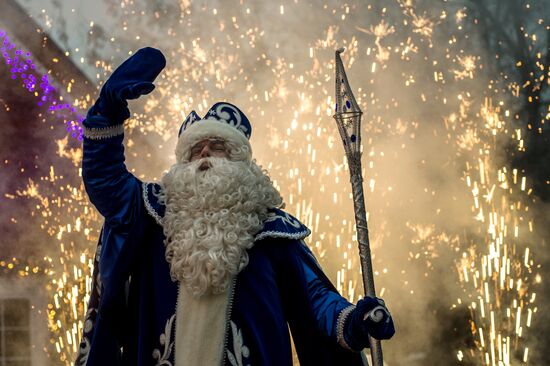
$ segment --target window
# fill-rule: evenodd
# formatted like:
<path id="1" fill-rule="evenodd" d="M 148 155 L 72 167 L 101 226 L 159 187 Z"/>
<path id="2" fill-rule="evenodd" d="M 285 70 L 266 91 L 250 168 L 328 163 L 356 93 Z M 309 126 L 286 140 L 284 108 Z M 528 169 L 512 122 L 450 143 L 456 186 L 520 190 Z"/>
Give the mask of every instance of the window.
<path id="1" fill-rule="evenodd" d="M 28 299 L 20 298 L 0 299 L 0 366 L 31 366 L 30 328 L 30 304 Z"/>

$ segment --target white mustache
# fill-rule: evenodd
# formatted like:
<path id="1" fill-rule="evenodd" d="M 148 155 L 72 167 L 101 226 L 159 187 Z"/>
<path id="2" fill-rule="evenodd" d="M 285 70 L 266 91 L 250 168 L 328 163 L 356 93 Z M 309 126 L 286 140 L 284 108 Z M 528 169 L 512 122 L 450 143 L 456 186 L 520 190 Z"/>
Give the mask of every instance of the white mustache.
<path id="1" fill-rule="evenodd" d="M 208 158 L 204 158 L 200 159 L 198 165 L 197 170 L 201 171 L 205 171 L 211 168 L 212 166 L 212 164 L 210 158 L 206 157 Z"/>
<path id="2" fill-rule="evenodd" d="M 268 208 L 280 206 L 283 200 L 260 168 L 247 162 L 235 161 L 218 157 L 205 157 L 188 163 L 176 164 L 163 178 L 163 199 L 166 205 L 166 212 L 163 227 L 166 238 L 166 258 L 170 266 L 170 274 L 173 280 L 179 280 L 192 295 L 197 296 L 207 292 L 220 293 L 227 288 L 232 277 L 245 267 L 248 260 L 247 249 L 253 246 L 253 235 L 260 230 Z M 200 166 L 204 164 L 211 164 L 209 169 L 201 171 Z"/>

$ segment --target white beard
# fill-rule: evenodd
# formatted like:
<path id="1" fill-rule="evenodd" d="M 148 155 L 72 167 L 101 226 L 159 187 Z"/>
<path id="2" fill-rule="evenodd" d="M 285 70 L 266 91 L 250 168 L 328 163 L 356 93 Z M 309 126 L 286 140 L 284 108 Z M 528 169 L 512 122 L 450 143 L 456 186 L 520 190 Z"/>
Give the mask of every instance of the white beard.
<path id="1" fill-rule="evenodd" d="M 232 161 L 221 158 L 207 158 L 211 166 L 207 171 L 200 171 L 199 167 L 204 159 L 188 163 L 176 163 L 162 178 L 160 199 L 166 206 L 163 227 L 165 236 L 166 258 L 169 264 L 172 280 L 178 280 L 193 296 L 199 296 L 207 292 L 222 293 L 228 288 L 232 278 L 248 265 L 248 250 L 254 245 L 254 236 L 262 227 L 269 208 L 282 206 L 282 198 L 265 172 L 253 161 Z"/>

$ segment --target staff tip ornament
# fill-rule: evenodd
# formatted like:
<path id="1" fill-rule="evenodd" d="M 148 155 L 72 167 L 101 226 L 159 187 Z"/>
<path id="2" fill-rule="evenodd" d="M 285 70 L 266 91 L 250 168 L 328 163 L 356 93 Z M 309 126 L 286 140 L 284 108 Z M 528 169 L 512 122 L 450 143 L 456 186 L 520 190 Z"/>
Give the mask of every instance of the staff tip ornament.
<path id="1" fill-rule="evenodd" d="M 360 150 L 360 138 L 361 118 L 362 112 L 357 103 L 349 83 L 340 54 L 346 49 L 342 47 L 337 49 L 335 53 L 336 91 L 336 101 L 334 118 L 336 121 L 344 146 L 347 156 L 351 153 L 358 153 Z"/>

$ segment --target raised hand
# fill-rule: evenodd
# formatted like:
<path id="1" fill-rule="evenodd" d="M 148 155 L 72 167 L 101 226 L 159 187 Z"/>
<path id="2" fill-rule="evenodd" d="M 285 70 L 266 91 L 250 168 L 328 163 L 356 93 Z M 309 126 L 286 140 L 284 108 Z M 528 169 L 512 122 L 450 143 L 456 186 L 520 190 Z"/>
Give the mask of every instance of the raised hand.
<path id="1" fill-rule="evenodd" d="M 121 64 L 112 74 L 102 88 L 98 99 L 89 112 L 90 115 L 100 114 L 108 119 L 113 124 L 120 124 L 130 116 L 127 100 L 139 98 L 142 95 L 149 94 L 155 87 L 153 83 L 155 79 L 166 65 L 166 59 L 160 50 L 148 47 L 139 50 L 133 55 Z"/>
<path id="2" fill-rule="evenodd" d="M 355 308 L 347 319 L 345 327 L 345 337 L 346 341 L 351 348 L 358 351 L 368 346 L 369 342 L 368 337 L 369 335 L 378 340 L 389 339 L 394 335 L 395 331 L 393 320 L 389 311 L 386 307 L 384 301 L 378 298 L 366 297 L 363 299 L 359 300 Z"/>

